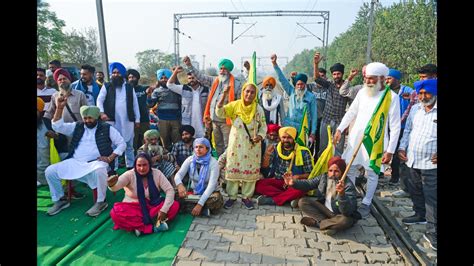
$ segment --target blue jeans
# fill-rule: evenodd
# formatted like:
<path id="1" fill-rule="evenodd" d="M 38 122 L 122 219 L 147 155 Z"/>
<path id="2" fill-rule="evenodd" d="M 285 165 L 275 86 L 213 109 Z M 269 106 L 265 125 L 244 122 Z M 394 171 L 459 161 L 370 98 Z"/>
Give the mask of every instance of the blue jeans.
<path id="1" fill-rule="evenodd" d="M 437 236 L 437 169 L 432 169 L 426 170 L 410 168 L 410 176 L 407 181 L 407 187 L 413 202 L 413 210 L 419 215 L 426 218 L 427 222 L 427 232 Z"/>

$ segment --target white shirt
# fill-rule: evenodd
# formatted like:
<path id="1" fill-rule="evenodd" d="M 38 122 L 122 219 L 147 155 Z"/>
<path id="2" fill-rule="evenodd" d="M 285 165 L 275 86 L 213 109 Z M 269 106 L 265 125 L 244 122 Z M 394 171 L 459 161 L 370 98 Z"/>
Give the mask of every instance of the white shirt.
<path id="1" fill-rule="evenodd" d="M 95 134 L 97 126 L 91 129 L 87 128 L 84 124 L 85 131 L 74 153 L 72 158 L 61 162 L 58 166 L 57 170 L 60 177 L 63 179 L 71 180 L 80 178 L 98 168 L 107 168 L 108 164 L 104 162 L 96 160 L 100 155 L 95 139 Z M 112 142 L 112 147 L 116 147 L 113 153 L 118 155 L 122 155 L 126 148 L 126 144 L 118 131 L 114 128 L 110 127 L 109 136 Z M 69 123 L 64 123 L 63 119 L 51 123 L 54 131 L 61 133 L 67 136 L 72 136 L 77 122 Z"/>
<path id="2" fill-rule="evenodd" d="M 115 99 L 115 121 L 106 121 L 111 125 L 117 129 L 120 133 L 125 141 L 128 142 L 133 139 L 134 135 L 134 122 L 129 121 L 127 110 L 126 95 L 125 82 L 121 88 L 115 88 L 116 92 Z M 104 111 L 104 103 L 107 93 L 105 86 L 102 86 L 97 99 L 97 105 L 102 113 Z M 135 114 L 135 123 L 140 123 L 140 115 L 138 102 L 135 91 L 133 88 L 133 110 Z"/>
<path id="3" fill-rule="evenodd" d="M 365 129 L 374 112 L 377 105 L 383 93 L 383 90 L 377 92 L 374 96 L 370 97 L 364 87 L 357 94 L 349 109 L 344 116 L 338 128 L 342 133 L 354 119 L 355 121 L 348 137 L 347 149 L 343 152 L 342 157 L 346 162 L 350 161 L 357 146 L 363 137 Z M 392 91 L 390 91 L 392 97 L 388 115 L 388 120 L 386 124 L 384 135 L 384 152 L 388 152 L 394 154 L 397 144 L 401 125 L 400 120 L 399 96 Z M 369 165 L 370 158 L 368 152 L 362 144 L 352 165 L 362 165 L 365 169 L 370 170 Z M 355 184 L 355 177 L 350 179 Z"/>

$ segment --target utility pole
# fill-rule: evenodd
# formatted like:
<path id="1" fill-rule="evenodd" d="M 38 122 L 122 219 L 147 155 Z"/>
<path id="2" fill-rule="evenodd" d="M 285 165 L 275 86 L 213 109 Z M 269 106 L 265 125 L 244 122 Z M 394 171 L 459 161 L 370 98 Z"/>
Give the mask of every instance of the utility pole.
<path id="1" fill-rule="evenodd" d="M 366 64 L 370 63 L 371 61 L 371 42 L 373 25 L 374 15 L 374 9 L 375 3 L 379 0 L 372 0 L 371 3 L 370 13 L 369 18 L 369 27 L 368 40 L 367 49 L 366 60 Z"/>
<path id="2" fill-rule="evenodd" d="M 102 60 L 102 69 L 104 73 L 104 79 L 109 82 L 108 58 L 106 41 L 105 28 L 104 17 L 103 13 L 102 0 L 96 0 L 96 6 L 98 18 L 98 25 L 100 41 Z"/>

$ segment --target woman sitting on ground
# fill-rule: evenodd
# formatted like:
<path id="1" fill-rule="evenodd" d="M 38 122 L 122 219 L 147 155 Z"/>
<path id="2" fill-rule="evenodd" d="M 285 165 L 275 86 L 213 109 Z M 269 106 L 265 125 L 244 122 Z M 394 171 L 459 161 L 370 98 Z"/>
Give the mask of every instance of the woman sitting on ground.
<path id="1" fill-rule="evenodd" d="M 217 189 L 217 186 L 219 174 L 219 166 L 217 160 L 211 156 L 211 146 L 209 141 L 205 138 L 196 138 L 193 143 L 194 154 L 186 159 L 177 173 L 174 180 L 178 191 L 179 198 L 183 199 L 188 197 L 188 194 L 199 195 L 196 197 L 191 195 L 187 201 L 195 205 L 190 213 L 194 216 L 202 215 L 207 217 L 211 213 L 215 214 L 223 205 L 223 197 Z M 187 172 L 190 178 L 190 184 L 188 184 L 186 188 L 182 181 Z"/>
<path id="2" fill-rule="evenodd" d="M 121 229 L 128 231 L 134 231 L 138 237 L 141 233 L 148 234 L 155 232 L 166 231 L 168 227 L 165 221 L 174 219 L 179 210 L 179 203 L 173 200 L 175 193 L 173 187 L 163 174 L 158 170 L 151 167 L 152 163 L 149 155 L 145 153 L 139 153 L 136 157 L 134 164 L 134 169 L 129 170 L 120 176 L 114 175 L 107 180 L 110 191 L 117 191 L 123 188 L 125 191 L 125 196 L 122 202 L 116 202 L 110 213 L 112 219 L 114 223 L 114 230 Z M 166 198 L 160 196 L 160 190 L 165 192 Z M 155 216 L 156 218 L 156 227 L 154 224 Z"/>

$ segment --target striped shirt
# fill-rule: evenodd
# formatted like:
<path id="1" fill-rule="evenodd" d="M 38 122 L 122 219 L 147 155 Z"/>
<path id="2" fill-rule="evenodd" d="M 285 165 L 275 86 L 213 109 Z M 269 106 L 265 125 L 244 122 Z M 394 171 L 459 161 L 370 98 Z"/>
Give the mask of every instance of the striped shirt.
<path id="1" fill-rule="evenodd" d="M 414 105 L 411 110 L 406 123 L 404 132 L 400 144 L 399 150 L 403 150 L 407 151 L 407 166 L 412 168 L 425 170 L 437 168 L 437 164 L 433 164 L 431 161 L 433 154 L 437 153 L 437 101 L 430 111 L 426 112 L 421 103 Z"/>

